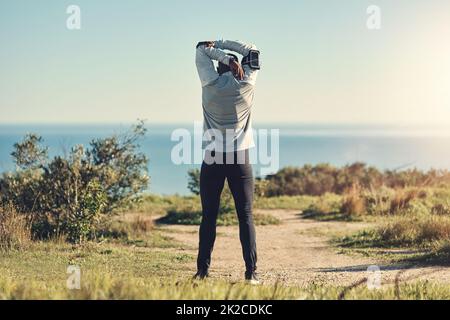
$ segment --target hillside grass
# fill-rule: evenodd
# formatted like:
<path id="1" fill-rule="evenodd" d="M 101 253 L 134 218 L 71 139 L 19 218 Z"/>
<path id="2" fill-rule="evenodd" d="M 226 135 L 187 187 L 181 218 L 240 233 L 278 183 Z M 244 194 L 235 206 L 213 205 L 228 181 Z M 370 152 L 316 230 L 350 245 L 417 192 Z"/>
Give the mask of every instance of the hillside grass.
<path id="1" fill-rule="evenodd" d="M 408 253 L 394 256 L 396 260 L 422 263 L 450 265 L 450 217 L 430 214 L 431 215 L 419 215 L 411 216 L 405 215 L 387 218 L 381 220 L 376 227 L 364 230 L 338 238 L 334 238 L 334 243 L 341 248 L 347 249 L 367 255 L 382 255 L 386 256 L 386 250 L 409 249 Z"/>
<path id="2" fill-rule="evenodd" d="M 194 225 L 200 225 L 202 219 L 202 215 L 201 211 L 170 211 L 167 215 L 159 219 L 158 218 L 158 223 L 167 224 Z M 261 213 L 253 213 L 254 225 L 277 225 L 281 223 L 279 219 L 269 214 Z M 223 214 L 219 214 L 217 220 L 217 226 L 234 226 L 239 224 L 238 218 L 236 213 L 232 212 L 232 213 Z"/>
<path id="3" fill-rule="evenodd" d="M 190 272 L 186 272 L 186 263 L 193 260 L 193 256 L 158 250 L 158 248 L 141 248 L 108 243 L 93 243 L 83 246 L 76 246 L 56 241 L 33 243 L 29 250 L 2 252 L 0 256 L 0 299 L 170 299 L 244 299 L 268 300 L 297 299 L 420 299 L 450 299 L 450 286 L 426 282 L 402 283 L 398 290 L 388 283 L 379 290 L 369 290 L 365 284 L 352 288 L 348 287 L 311 285 L 306 287 L 289 286 L 278 284 L 251 286 L 242 281 L 230 282 L 220 280 L 192 281 Z M 80 290 L 67 288 L 66 283 L 68 278 L 67 269 L 68 265 L 78 265 L 81 269 L 81 286 Z"/>
<path id="4" fill-rule="evenodd" d="M 314 285 L 303 287 L 274 284 L 254 287 L 241 282 L 234 283 L 218 280 L 209 280 L 202 282 L 190 280 L 193 270 L 187 269 L 187 264 L 196 260 L 193 255 L 183 253 L 184 245 L 173 240 L 168 233 L 152 222 L 155 215 L 168 219 L 180 219 L 179 213 L 190 215 L 186 221 L 165 221 L 171 223 L 199 224 L 200 220 L 200 206 L 198 197 L 164 196 L 147 195 L 137 204 L 124 209 L 111 219 L 101 221 L 94 239 L 81 245 L 68 244 L 63 238 L 40 241 L 22 240 L 21 225 L 4 220 L 1 224 L 5 230 L 9 230 L 8 245 L 0 249 L 0 299 L 340 299 L 450 299 L 450 285 L 425 282 L 402 283 L 398 289 L 388 283 L 379 290 L 370 290 L 364 285 L 353 288 Z M 343 202 L 348 201 L 348 195 L 335 195 L 259 198 L 255 199 L 255 208 L 299 210 L 299 219 L 308 218 L 320 221 L 343 220 L 347 221 L 364 220 L 370 221 L 375 227 L 347 235 L 337 237 L 332 241 L 344 253 L 372 254 L 390 259 L 385 250 L 408 248 L 413 253 L 400 255 L 397 259 L 412 262 L 444 264 L 450 262 L 450 216 L 447 212 L 448 189 L 427 189 L 426 196 L 404 190 L 393 193 L 379 209 L 367 206 L 365 211 L 355 214 L 343 211 Z M 70 290 L 66 288 L 67 268 L 70 264 L 80 266 L 82 275 L 81 290 Z M 254 214 L 256 224 L 278 224 L 270 215 Z M 232 221 L 219 221 L 219 225 L 233 225 L 237 223 L 235 212 L 223 216 Z"/>

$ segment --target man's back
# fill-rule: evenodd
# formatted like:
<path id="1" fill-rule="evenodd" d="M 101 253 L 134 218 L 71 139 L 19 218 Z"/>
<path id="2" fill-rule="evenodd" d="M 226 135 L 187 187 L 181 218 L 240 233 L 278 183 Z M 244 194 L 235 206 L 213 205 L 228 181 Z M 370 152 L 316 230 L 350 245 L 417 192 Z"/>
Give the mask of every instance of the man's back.
<path id="1" fill-rule="evenodd" d="M 215 59 L 226 63 L 226 54 L 219 49 L 202 47 L 197 49 L 197 53 L 196 62 L 202 84 L 202 100 L 204 116 L 204 122 L 205 138 L 212 141 L 212 136 L 208 135 L 208 131 L 214 130 L 214 143 L 204 141 L 204 147 L 221 151 L 234 151 L 247 149 L 254 146 L 253 136 L 251 122 L 251 109 L 253 104 L 255 83 L 256 81 L 257 72 L 244 65 L 244 76 L 242 80 L 238 80 L 231 72 L 226 72 L 220 75 L 215 71 L 211 59 Z M 220 41 L 215 43 L 215 47 L 232 50 L 236 50 L 243 55 L 248 53 L 250 49 L 255 47 L 232 41 Z M 217 132 L 221 132 L 221 137 L 217 137 Z"/>

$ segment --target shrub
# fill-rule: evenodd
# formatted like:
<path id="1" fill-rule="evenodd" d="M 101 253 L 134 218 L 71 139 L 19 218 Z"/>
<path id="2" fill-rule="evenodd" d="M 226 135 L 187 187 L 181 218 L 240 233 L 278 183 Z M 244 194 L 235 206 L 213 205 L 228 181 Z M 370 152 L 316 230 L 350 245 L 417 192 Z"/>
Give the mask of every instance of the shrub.
<path id="1" fill-rule="evenodd" d="M 339 212 L 342 205 L 342 197 L 338 195 L 330 193 L 326 193 L 326 194 L 316 198 L 313 204 L 311 204 L 307 210 L 308 212 L 323 213 L 327 214 L 330 213 L 335 213 Z"/>
<path id="2" fill-rule="evenodd" d="M 380 171 L 363 163 L 356 163 L 337 168 L 329 164 L 305 165 L 302 167 L 287 167 L 282 169 L 273 175 L 266 177 L 269 182 L 267 196 L 298 195 L 321 195 L 328 193 L 344 194 L 355 185 L 359 185 L 362 190 L 371 190 L 378 189 L 384 186 L 388 188 L 397 189 L 401 189 L 414 187 L 418 188 L 433 187 L 446 187 L 450 186 L 450 172 L 446 170 L 430 170 L 426 172 L 415 169 L 399 171 Z"/>
<path id="3" fill-rule="evenodd" d="M 445 203 L 437 204 L 432 207 L 431 212 L 432 214 L 443 215 L 450 215 L 450 206 L 447 201 L 447 203 Z"/>
<path id="4" fill-rule="evenodd" d="M 375 228 L 358 232 L 352 235 L 344 237 L 340 239 L 340 245 L 344 247 L 357 247 L 361 248 L 378 247 L 417 247 L 427 250 L 425 257 L 429 256 L 434 259 L 437 258 L 441 260 L 449 256 L 450 230 L 450 218 L 448 217 L 427 215 L 429 216 L 417 216 L 413 217 L 405 216 L 400 216 L 392 218 Z"/>
<path id="5" fill-rule="evenodd" d="M 146 132 L 143 122 L 139 122 L 131 131 L 119 136 L 115 135 L 104 139 L 95 139 L 90 143 L 90 147 L 86 149 L 82 146 L 77 146 L 73 148 L 67 157 L 57 156 L 52 159 L 48 159 L 45 147 L 41 146 L 42 138 L 35 135 L 27 135 L 23 141 L 15 144 L 12 155 L 17 166 L 17 171 L 3 174 L 0 180 L 0 204 L 10 203 L 21 212 L 32 215 L 33 219 L 32 232 L 37 237 L 47 237 L 67 232 L 69 241 L 82 241 L 91 233 L 98 215 L 109 213 L 133 201 L 141 191 L 146 189 L 149 179 L 147 173 L 147 157 L 138 150 L 139 146 L 138 141 Z"/>
<path id="6" fill-rule="evenodd" d="M 200 195 L 200 170 L 198 169 L 192 169 L 188 171 L 188 189 L 195 195 Z"/>
<path id="7" fill-rule="evenodd" d="M 123 239 L 128 240 L 142 236 L 154 229 L 153 220 L 148 217 L 141 215 L 137 215 L 131 219 L 112 219 L 114 220 L 106 219 L 102 219 L 99 224 L 96 230 L 95 237 L 98 239 L 106 238 L 119 239 Z"/>
<path id="8" fill-rule="evenodd" d="M 258 177 L 255 181 L 255 193 L 254 193 L 256 198 L 262 198 L 267 197 L 269 189 L 270 182 L 267 180 L 259 178 Z"/>
<path id="9" fill-rule="evenodd" d="M 355 185 L 345 194 L 341 208 L 341 212 L 350 215 L 361 215 L 366 213 L 366 202 L 362 194 L 360 187 Z"/>
<path id="10" fill-rule="evenodd" d="M 80 197 L 79 204 L 79 210 L 69 213 L 66 221 L 64 221 L 64 229 L 67 232 L 68 240 L 80 243 L 86 240 L 94 234 L 95 232 L 96 223 L 98 223 L 100 213 L 101 213 L 106 203 L 106 196 L 103 190 L 97 181 L 91 181 L 88 185 L 86 189 Z"/>
<path id="11" fill-rule="evenodd" d="M 391 205 L 391 200 L 395 194 L 395 190 L 383 186 L 377 189 L 366 190 L 362 191 L 362 195 L 364 199 L 365 203 L 366 209 L 367 214 L 372 215 L 385 215 L 389 213 Z"/>
<path id="12" fill-rule="evenodd" d="M 397 218 L 384 224 L 377 229 L 377 233 L 382 241 L 389 244 L 408 245 L 428 245 L 435 241 L 450 241 L 450 218 L 446 217 L 433 216 L 419 217 L 405 217 Z"/>
<path id="13" fill-rule="evenodd" d="M 11 205 L 4 207 L 0 207 L 0 250 L 4 251 L 11 250 L 21 249 L 27 246 L 31 239 L 31 231 L 29 222 L 26 216 L 22 214 L 18 214 Z"/>
<path id="14" fill-rule="evenodd" d="M 221 194 L 221 198 L 219 211 L 219 215 L 228 214 L 234 212 L 235 210 L 234 200 L 230 190 L 226 181 L 225 180 L 225 184 Z M 188 172 L 188 188 L 193 194 L 198 195 L 200 194 L 200 169 L 193 169 Z"/>
<path id="15" fill-rule="evenodd" d="M 154 226 L 152 220 L 144 217 L 140 215 L 138 215 L 131 221 L 130 225 L 131 229 L 134 234 L 144 234 L 152 230 Z"/>
<path id="16" fill-rule="evenodd" d="M 427 195 L 425 191 L 417 189 L 396 189 L 394 196 L 391 201 L 389 213 L 394 214 L 403 211 L 406 209 L 410 208 L 411 205 L 414 199 L 424 199 Z"/>

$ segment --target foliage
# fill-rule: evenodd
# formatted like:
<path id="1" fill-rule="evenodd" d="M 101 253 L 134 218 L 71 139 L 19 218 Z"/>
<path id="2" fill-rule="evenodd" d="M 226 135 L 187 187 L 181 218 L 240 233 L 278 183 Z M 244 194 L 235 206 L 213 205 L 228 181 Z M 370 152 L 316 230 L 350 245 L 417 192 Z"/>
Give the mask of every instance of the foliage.
<path id="1" fill-rule="evenodd" d="M 195 195 L 200 195 L 200 170 L 198 169 L 192 169 L 188 171 L 188 189 Z"/>
<path id="2" fill-rule="evenodd" d="M 431 187 L 446 187 L 450 186 L 450 172 L 443 170 L 430 170 L 426 172 L 414 169 L 399 171 L 387 170 L 383 172 L 373 167 L 368 166 L 363 163 L 355 163 L 338 168 L 329 164 L 307 165 L 300 167 L 287 167 L 282 169 L 277 173 L 266 178 L 269 183 L 267 194 L 268 196 L 295 195 L 321 195 L 328 193 L 345 194 L 355 186 L 357 186 L 363 190 L 369 190 L 378 189 L 384 187 L 395 189 L 414 187 L 420 188 Z"/>
<path id="3" fill-rule="evenodd" d="M 186 208 L 179 207 L 181 208 L 169 210 L 166 216 L 158 219 L 158 223 L 168 224 L 191 225 L 200 225 L 202 218 L 202 214 L 201 210 L 190 207 L 184 207 Z M 282 223 L 279 219 L 269 214 L 261 213 L 255 213 L 253 217 L 255 225 L 276 225 Z M 226 214 L 219 214 L 217 218 L 217 226 L 227 226 L 238 225 L 239 221 L 236 213 L 228 213 Z"/>
<path id="4" fill-rule="evenodd" d="M 56 156 L 52 159 L 48 159 L 47 148 L 42 146 L 42 138 L 36 135 L 27 135 L 22 142 L 16 144 L 12 155 L 18 167 L 17 171 L 4 173 L 0 178 L 0 204 L 11 204 L 20 212 L 31 215 L 33 233 L 35 237 L 46 237 L 67 233 L 71 241 L 79 241 L 85 239 L 91 231 L 99 214 L 110 213 L 124 205 L 133 201 L 139 193 L 146 189 L 149 179 L 147 173 L 147 158 L 139 149 L 138 140 L 144 136 L 146 131 L 143 122 L 139 122 L 130 132 L 102 139 L 94 139 L 86 150 L 83 146 L 74 146 L 67 157 Z"/>
<path id="5" fill-rule="evenodd" d="M 106 204 L 106 195 L 97 181 L 91 181 L 81 196 L 79 202 L 79 209 L 80 210 L 68 213 L 68 218 L 65 222 L 64 230 L 67 232 L 68 240 L 80 243 L 88 239 L 88 237 L 95 233 L 95 227 L 98 222 L 100 214 Z"/>
<path id="6" fill-rule="evenodd" d="M 219 210 L 219 215 L 229 214 L 235 211 L 235 206 L 233 197 L 227 183 L 225 183 L 221 194 L 221 198 Z M 193 169 L 188 172 L 188 189 L 195 195 L 200 195 L 200 169 Z"/>
<path id="7" fill-rule="evenodd" d="M 16 165 L 20 168 L 24 169 L 31 168 L 37 168 L 43 165 L 47 159 L 48 153 L 48 148 L 41 145 L 42 141 L 42 137 L 35 134 L 27 134 L 23 141 L 14 144 L 14 150 L 11 155 L 12 155 L 15 161 Z"/>
<path id="8" fill-rule="evenodd" d="M 19 214 L 15 210 L 12 206 L 6 206 L 4 207 L 0 207 L 0 251 L 19 250 L 24 248 L 28 245 L 31 240 L 31 232 L 29 222 L 26 216 Z"/>
<path id="9" fill-rule="evenodd" d="M 433 250 L 437 248 L 442 249 L 441 243 L 450 243 L 450 217 L 430 215 L 428 216 L 401 216 L 389 219 L 381 223 L 376 227 L 371 229 L 360 231 L 352 235 L 343 237 L 340 241 L 340 246 L 351 247 L 416 247 L 425 248 Z"/>

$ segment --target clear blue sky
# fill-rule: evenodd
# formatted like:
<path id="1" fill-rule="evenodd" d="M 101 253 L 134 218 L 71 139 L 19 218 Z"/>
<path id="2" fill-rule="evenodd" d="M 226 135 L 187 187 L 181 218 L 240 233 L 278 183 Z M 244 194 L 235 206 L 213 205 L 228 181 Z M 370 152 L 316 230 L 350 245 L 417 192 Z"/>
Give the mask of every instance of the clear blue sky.
<path id="1" fill-rule="evenodd" d="M 259 77 L 254 115 L 255 121 L 323 123 L 450 123 L 450 2 L 446 0 L 378 0 L 240 1 L 230 0 L 223 2 L 174 0 L 164 1 L 132 0 L 86 0 L 56 1 L 0 0 L 0 123 L 55 122 L 129 122 L 141 117 L 153 122 L 181 122 L 201 120 L 201 91 L 194 64 L 194 46 L 197 41 L 217 38 L 238 39 L 255 43 L 262 52 L 263 68 Z M 71 3 L 81 7 L 82 30 L 70 31 L 66 29 L 66 9 Z M 369 31 L 366 26 L 366 8 L 371 4 L 379 5 L 382 11 L 381 30 Z"/>

